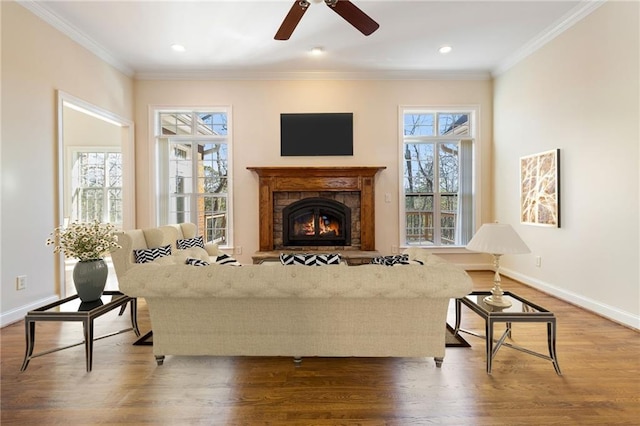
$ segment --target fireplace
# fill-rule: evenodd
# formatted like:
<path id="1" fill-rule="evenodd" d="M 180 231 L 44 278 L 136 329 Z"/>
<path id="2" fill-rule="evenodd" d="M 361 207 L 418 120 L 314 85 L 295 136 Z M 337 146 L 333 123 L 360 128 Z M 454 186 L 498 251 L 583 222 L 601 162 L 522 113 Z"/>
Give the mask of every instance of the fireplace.
<path id="1" fill-rule="evenodd" d="M 259 251 L 266 252 L 294 247 L 300 250 L 321 249 L 337 249 L 349 251 L 375 251 L 375 204 L 374 177 L 385 166 L 370 166 L 308 167 L 246 167 L 258 175 L 259 181 L 258 193 L 259 197 Z M 289 238 L 295 233 L 295 226 L 292 230 L 283 220 L 283 211 L 293 204 L 311 198 L 325 198 L 333 209 L 336 205 L 331 200 L 345 205 L 351 217 L 350 221 L 345 219 L 339 242 L 327 233 L 326 240 L 319 236 L 315 239 L 320 241 L 310 244 L 306 236 L 302 236 L 303 243 L 300 238 L 291 245 L 291 237 L 288 244 L 284 244 L 285 229 Z M 331 211 L 330 223 L 337 217 L 346 213 L 339 209 Z M 319 226 L 314 217 L 314 228 Z M 344 233 L 345 241 L 341 240 Z M 321 215 L 319 211 L 313 214 Z"/>
<path id="2" fill-rule="evenodd" d="M 297 201 L 287 206 L 282 210 L 283 236 L 283 246 L 349 246 L 351 242 L 351 209 L 344 204 L 334 200 L 318 197 L 311 197 Z"/>

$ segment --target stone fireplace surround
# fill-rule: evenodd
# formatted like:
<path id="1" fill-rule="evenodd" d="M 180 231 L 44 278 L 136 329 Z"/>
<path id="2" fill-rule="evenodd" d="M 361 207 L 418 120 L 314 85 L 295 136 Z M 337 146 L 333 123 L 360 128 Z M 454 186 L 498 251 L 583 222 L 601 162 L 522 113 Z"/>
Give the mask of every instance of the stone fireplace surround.
<path id="1" fill-rule="evenodd" d="M 246 167 L 259 175 L 259 251 L 267 252 L 282 248 L 282 226 L 276 212 L 285 204 L 303 198 L 326 195 L 333 199 L 351 199 L 356 198 L 355 202 L 358 206 L 352 206 L 352 245 L 348 247 L 341 247 L 341 250 L 375 251 L 375 217 L 374 213 L 375 199 L 374 178 L 377 173 L 387 167 L 382 166 L 328 167 L 313 167 Z M 326 250 L 327 247 L 317 246 L 311 248 L 299 247 L 296 249 Z M 280 226 L 279 242 L 275 231 Z"/>

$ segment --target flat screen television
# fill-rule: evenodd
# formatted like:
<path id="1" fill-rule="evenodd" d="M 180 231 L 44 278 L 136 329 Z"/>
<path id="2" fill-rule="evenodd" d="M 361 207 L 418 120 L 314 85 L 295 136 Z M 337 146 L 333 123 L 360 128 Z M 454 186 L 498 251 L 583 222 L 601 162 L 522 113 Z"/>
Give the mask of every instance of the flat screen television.
<path id="1" fill-rule="evenodd" d="M 353 156 L 353 113 L 282 113 L 281 118 L 281 156 Z"/>

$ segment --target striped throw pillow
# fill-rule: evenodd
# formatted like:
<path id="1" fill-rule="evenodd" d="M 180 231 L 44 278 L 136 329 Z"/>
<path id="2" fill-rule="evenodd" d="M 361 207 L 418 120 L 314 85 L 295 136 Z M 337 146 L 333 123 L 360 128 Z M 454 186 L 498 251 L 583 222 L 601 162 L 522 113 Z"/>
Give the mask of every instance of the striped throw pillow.
<path id="1" fill-rule="evenodd" d="M 134 257 L 136 263 L 148 263 L 153 261 L 159 258 L 171 255 L 171 245 L 166 245 L 166 246 L 154 248 L 134 250 Z"/>

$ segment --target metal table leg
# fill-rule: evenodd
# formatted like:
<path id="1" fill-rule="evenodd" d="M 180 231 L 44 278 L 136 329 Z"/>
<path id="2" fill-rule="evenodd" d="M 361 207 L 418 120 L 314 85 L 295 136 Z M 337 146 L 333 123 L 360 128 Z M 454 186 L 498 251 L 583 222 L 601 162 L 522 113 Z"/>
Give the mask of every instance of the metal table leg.
<path id="1" fill-rule="evenodd" d="M 493 349 L 493 322 L 490 318 L 485 321 L 485 325 L 486 331 L 485 330 L 486 342 L 486 370 L 488 374 L 492 373 Z"/>
<path id="2" fill-rule="evenodd" d="M 86 371 L 89 372 L 92 370 L 92 356 L 94 339 L 93 326 L 93 322 L 92 318 L 87 320 L 83 321 L 85 344 L 86 366 Z"/>
<path id="3" fill-rule="evenodd" d="M 458 297 L 455 300 L 455 318 L 454 335 L 456 336 L 459 334 L 461 322 L 461 301 Z"/>
<path id="4" fill-rule="evenodd" d="M 130 303 L 131 317 L 131 321 L 132 327 L 137 337 L 141 336 L 140 335 L 140 332 L 138 327 L 137 318 L 137 299 L 135 298 L 131 298 Z M 126 303 L 124 306 L 126 307 Z"/>
<path id="5" fill-rule="evenodd" d="M 25 371 L 28 366 L 30 360 L 34 350 L 35 344 L 35 322 L 25 318 L 25 331 L 26 345 L 25 356 L 21 367 L 21 371 Z"/>
<path id="6" fill-rule="evenodd" d="M 558 375 L 562 375 L 557 358 L 556 351 L 556 322 L 554 317 L 553 321 L 549 321 L 547 324 L 549 354 L 555 370 Z"/>

